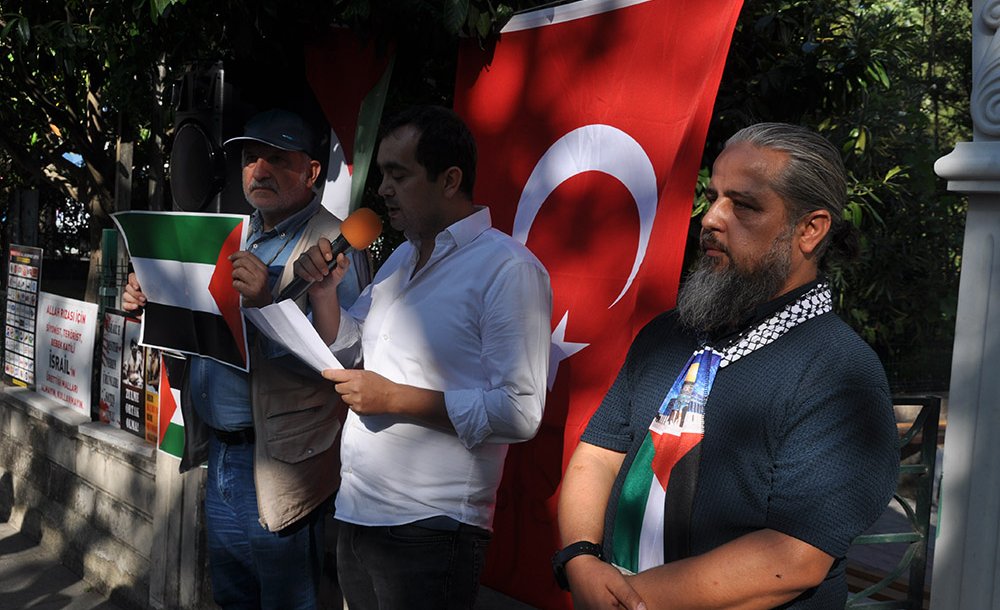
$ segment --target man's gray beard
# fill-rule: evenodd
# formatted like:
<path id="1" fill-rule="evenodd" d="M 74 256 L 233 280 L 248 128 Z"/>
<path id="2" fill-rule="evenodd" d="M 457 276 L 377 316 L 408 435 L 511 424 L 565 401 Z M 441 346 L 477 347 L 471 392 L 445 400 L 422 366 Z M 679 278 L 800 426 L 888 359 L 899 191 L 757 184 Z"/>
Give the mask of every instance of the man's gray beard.
<path id="1" fill-rule="evenodd" d="M 772 299 L 783 287 L 788 277 L 791 263 L 789 236 L 784 235 L 776 239 L 768 253 L 751 269 L 741 269 L 730 260 L 730 264 L 718 270 L 711 257 L 702 256 L 680 290 L 677 303 L 679 318 L 683 325 L 697 332 L 711 333 L 723 330 L 736 330 L 737 325 L 751 316 L 756 308 Z"/>

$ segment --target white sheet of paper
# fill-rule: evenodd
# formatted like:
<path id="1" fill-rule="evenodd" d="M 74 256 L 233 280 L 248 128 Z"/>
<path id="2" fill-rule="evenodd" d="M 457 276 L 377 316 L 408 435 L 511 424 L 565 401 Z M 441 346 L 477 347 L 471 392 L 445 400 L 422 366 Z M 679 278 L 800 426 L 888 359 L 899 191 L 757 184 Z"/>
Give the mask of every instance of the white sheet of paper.
<path id="1" fill-rule="evenodd" d="M 254 326 L 267 337 L 283 346 L 316 371 L 321 372 L 326 369 L 343 369 L 342 365 L 330 351 L 308 319 L 292 300 L 287 299 L 261 308 L 244 308 L 243 313 Z"/>

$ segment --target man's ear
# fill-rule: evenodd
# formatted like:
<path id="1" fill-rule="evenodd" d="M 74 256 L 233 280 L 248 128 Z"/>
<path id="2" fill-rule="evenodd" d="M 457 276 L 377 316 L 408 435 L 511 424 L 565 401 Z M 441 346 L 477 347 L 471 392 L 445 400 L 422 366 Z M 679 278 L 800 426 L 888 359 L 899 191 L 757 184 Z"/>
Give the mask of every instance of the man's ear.
<path id="1" fill-rule="evenodd" d="M 460 189 L 463 177 L 463 172 L 458 166 L 451 166 L 442 172 L 443 186 L 445 196 L 450 198 L 454 196 Z"/>
<path id="2" fill-rule="evenodd" d="M 310 159 L 309 164 L 309 175 L 307 179 L 306 184 L 308 188 L 312 188 L 319 176 L 321 170 L 321 166 L 320 162 L 314 159 Z"/>
<path id="3" fill-rule="evenodd" d="M 832 225 L 832 217 L 830 211 L 825 209 L 817 209 L 809 212 L 802 217 L 797 224 L 798 244 L 799 249 L 807 258 L 811 256 L 828 233 Z"/>

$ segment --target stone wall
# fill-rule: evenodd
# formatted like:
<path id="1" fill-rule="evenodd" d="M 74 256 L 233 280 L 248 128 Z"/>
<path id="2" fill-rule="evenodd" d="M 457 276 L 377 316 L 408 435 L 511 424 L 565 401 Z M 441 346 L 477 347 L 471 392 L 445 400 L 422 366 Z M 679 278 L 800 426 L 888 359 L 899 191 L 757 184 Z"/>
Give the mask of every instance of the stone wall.
<path id="1" fill-rule="evenodd" d="M 210 608 L 200 500 L 204 483 L 203 470 L 179 476 L 175 459 L 157 453 L 150 444 L 123 431 L 96 422 L 44 396 L 24 389 L 7 387 L 0 396 L 0 517 L 53 552 L 97 589 L 125 608 Z"/>

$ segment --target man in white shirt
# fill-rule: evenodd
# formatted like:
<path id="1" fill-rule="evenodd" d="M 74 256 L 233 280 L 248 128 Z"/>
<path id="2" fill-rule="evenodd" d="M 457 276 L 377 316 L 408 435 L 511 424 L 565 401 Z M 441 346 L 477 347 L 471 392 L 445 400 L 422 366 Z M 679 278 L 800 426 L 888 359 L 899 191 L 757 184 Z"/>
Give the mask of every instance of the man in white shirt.
<path id="1" fill-rule="evenodd" d="M 346 366 L 364 364 L 364 369 L 329 370 L 324 373 L 350 408 L 342 443 L 342 484 L 337 496 L 338 542 L 338 579 L 351 610 L 371 608 L 472 608 L 492 526 L 496 493 L 509 443 L 531 439 L 536 432 L 543 412 L 550 345 L 551 290 L 546 270 L 523 245 L 491 227 L 489 209 L 472 204 L 476 154 L 474 138 L 459 117 L 443 107 L 418 107 L 402 113 L 385 126 L 376 161 L 383 177 L 378 193 L 385 199 L 390 223 L 408 238 L 384 263 L 374 280 L 349 310 L 340 310 L 335 289 L 348 264 L 341 256 L 331 272 L 326 264 L 333 256 L 325 239 L 295 263 L 298 275 L 315 281 L 309 292 L 316 328 Z"/>

